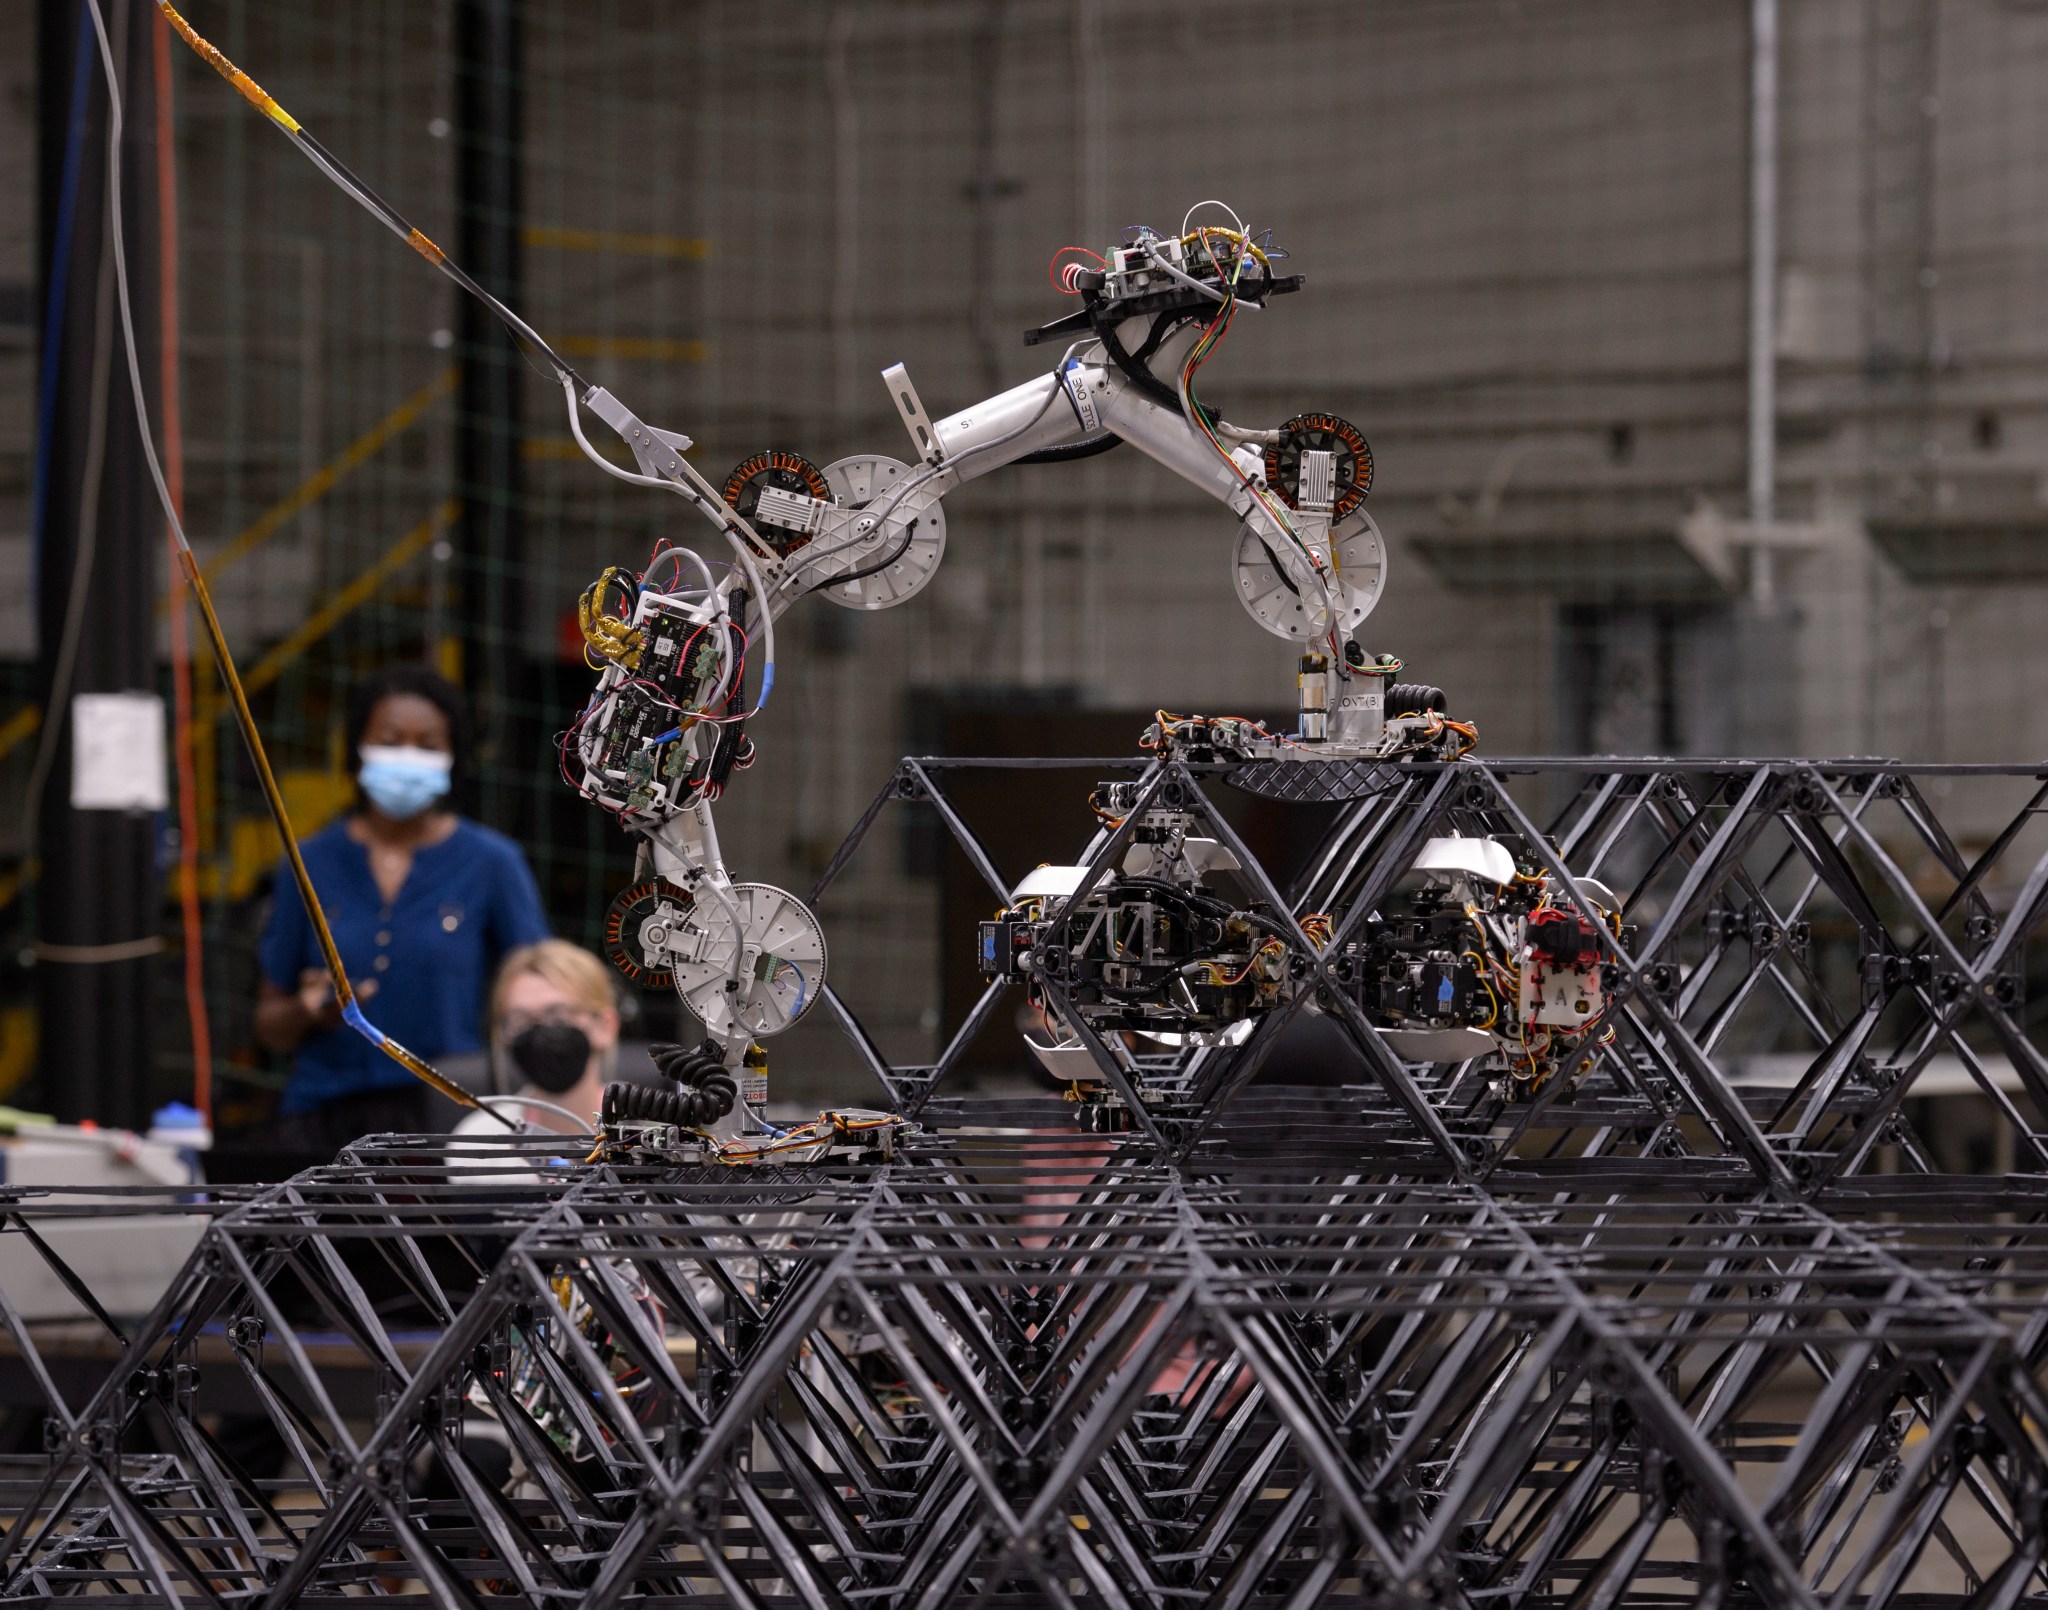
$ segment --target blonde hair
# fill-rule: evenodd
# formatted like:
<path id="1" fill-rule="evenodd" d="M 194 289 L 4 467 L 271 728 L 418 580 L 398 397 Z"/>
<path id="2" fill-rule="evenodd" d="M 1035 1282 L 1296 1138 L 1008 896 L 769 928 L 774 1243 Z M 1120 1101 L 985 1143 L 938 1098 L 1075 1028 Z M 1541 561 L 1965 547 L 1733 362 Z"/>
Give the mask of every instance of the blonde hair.
<path id="1" fill-rule="evenodd" d="M 501 965 L 493 989 L 490 1005 L 493 1027 L 501 1015 L 512 982 L 530 973 L 541 977 L 593 1012 L 613 1012 L 617 1005 L 610 969 L 595 955 L 562 939 L 550 938 L 510 951 Z"/>

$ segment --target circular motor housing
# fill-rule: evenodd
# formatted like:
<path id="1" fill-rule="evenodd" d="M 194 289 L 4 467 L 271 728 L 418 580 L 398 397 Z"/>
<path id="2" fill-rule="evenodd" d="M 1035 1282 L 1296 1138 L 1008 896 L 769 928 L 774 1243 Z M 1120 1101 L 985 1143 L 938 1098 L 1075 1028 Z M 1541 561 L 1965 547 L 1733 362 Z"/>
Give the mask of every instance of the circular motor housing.
<path id="1" fill-rule="evenodd" d="M 687 930 L 695 904 L 693 896 L 667 879 L 657 876 L 639 882 L 615 896 L 607 910 L 603 931 L 603 952 L 616 969 L 639 988 L 649 991 L 665 991 L 674 987 L 674 977 L 667 954 L 671 939 Z"/>
<path id="2" fill-rule="evenodd" d="M 829 557 L 815 560 L 815 572 L 805 574 L 807 589 L 842 607 L 867 610 L 886 608 L 904 602 L 923 589 L 937 569 L 945 551 L 946 521 L 936 496 L 925 489 L 910 493 L 864 529 L 858 516 L 851 529 L 830 539 L 835 546 Z M 833 499 L 839 508 L 861 511 L 888 497 L 892 487 L 912 470 L 910 466 L 887 455 L 865 454 L 839 459 L 822 472 Z"/>
<path id="3" fill-rule="evenodd" d="M 1358 509 L 1336 525 L 1331 537 L 1333 620 L 1326 616 L 1319 601 L 1307 602 L 1255 530 L 1248 524 L 1241 527 L 1233 556 L 1233 580 L 1242 605 L 1257 623 L 1276 636 L 1296 641 L 1318 640 L 1333 628 L 1341 634 L 1354 630 L 1373 610 L 1384 586 L 1387 566 L 1386 545 L 1377 526 L 1364 510 Z"/>
<path id="4" fill-rule="evenodd" d="M 710 895 L 698 902 L 687 956 L 675 956 L 672 969 L 677 994 L 711 1035 L 723 1035 L 737 1028 L 756 1038 L 766 1038 L 793 1026 L 816 1004 L 825 980 L 827 957 L 825 937 L 815 915 L 793 894 L 768 884 L 744 883 L 731 886 L 730 897 L 739 916 L 739 934 L 723 903 Z M 733 980 L 735 944 L 744 942 L 749 958 L 742 961 L 737 991 L 726 988 Z"/>

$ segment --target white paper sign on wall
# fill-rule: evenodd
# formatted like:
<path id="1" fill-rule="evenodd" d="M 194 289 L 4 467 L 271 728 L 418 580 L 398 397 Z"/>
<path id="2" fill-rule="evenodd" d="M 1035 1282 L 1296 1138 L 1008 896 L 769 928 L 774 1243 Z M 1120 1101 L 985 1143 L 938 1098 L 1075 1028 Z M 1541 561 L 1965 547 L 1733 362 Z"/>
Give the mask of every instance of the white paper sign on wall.
<path id="1" fill-rule="evenodd" d="M 169 807 L 165 710 L 162 698 L 149 692 L 78 694 L 71 703 L 73 760 L 71 802 L 75 810 L 158 811 Z"/>

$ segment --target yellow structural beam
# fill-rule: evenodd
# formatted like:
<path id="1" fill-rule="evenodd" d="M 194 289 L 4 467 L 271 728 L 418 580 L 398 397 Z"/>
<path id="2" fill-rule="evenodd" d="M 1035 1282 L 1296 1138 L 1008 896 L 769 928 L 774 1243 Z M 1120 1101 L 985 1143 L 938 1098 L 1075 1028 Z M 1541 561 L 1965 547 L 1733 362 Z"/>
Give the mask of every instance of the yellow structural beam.
<path id="1" fill-rule="evenodd" d="M 299 627 L 269 650 L 242 678 L 245 691 L 253 693 L 277 680 L 284 668 L 333 630 L 338 623 L 370 600 L 387 580 L 428 547 L 455 519 L 460 509 L 457 500 L 448 499 L 313 612 Z M 203 720 L 217 720 L 226 708 L 226 695 L 210 688 L 201 697 Z"/>
<path id="2" fill-rule="evenodd" d="M 413 424 L 435 403 L 452 393 L 459 372 L 451 366 L 418 392 L 411 395 L 280 500 L 267 508 L 252 522 L 209 558 L 201 571 L 209 583 L 272 538 L 297 515 L 332 491 L 335 486 Z"/>
<path id="3" fill-rule="evenodd" d="M 225 855 L 208 859 L 200 868 L 200 888 L 203 899 L 238 903 L 248 898 L 276 865 L 284 849 L 274 821 L 267 814 L 236 818 L 225 835 Z M 277 779 L 295 829 L 303 836 L 316 832 L 349 808 L 354 796 L 353 778 L 333 771 L 285 770 Z"/>
<path id="4" fill-rule="evenodd" d="M 34 705 L 27 705 L 17 711 L 0 726 L 0 758 L 4 756 L 36 733 L 41 725 L 41 709 Z"/>
<path id="5" fill-rule="evenodd" d="M 550 227 L 527 227 L 521 231 L 522 243 L 531 247 L 614 255 L 638 255 L 664 258 L 702 260 L 710 254 L 710 242 L 706 239 L 660 234 Z"/>
<path id="6" fill-rule="evenodd" d="M 209 582 L 268 542 L 296 516 L 331 492 L 338 484 L 416 422 L 433 405 L 452 393 L 459 371 L 452 366 L 403 401 L 279 501 L 271 505 L 211 557 L 202 572 Z M 0 724 L 0 759 L 34 735 L 41 725 L 41 711 L 33 705 L 22 707 Z M 271 667 L 264 681 L 273 680 L 291 654 L 276 658 L 286 645 L 298 640 L 314 621 L 310 621 L 262 662 Z M 226 706 L 225 695 L 201 690 L 200 709 L 216 721 Z M 210 819 L 213 793 L 211 772 L 203 764 L 199 769 L 203 819 Z M 211 762 L 213 745 L 208 725 L 200 740 L 204 760 Z M 394 565 L 389 553 L 371 568 L 380 580 Z M 331 620 L 306 642 L 316 641 L 332 624 Z M 159 601 L 160 614 L 169 608 L 169 595 Z M 412 549 L 394 563 L 401 564 L 418 549 Z M 264 685 L 251 677 L 248 687 Z M 391 551 L 404 548 L 411 535 Z"/>
<path id="7" fill-rule="evenodd" d="M 289 665 L 371 599 L 386 582 L 431 545 L 457 518 L 460 503 L 450 498 L 323 603 L 291 634 L 271 648 L 242 679 L 246 693 L 272 685 Z M 202 869 L 202 893 L 208 898 L 244 899 L 283 850 L 275 828 L 268 816 L 239 819 L 228 827 L 226 866 L 213 863 Z M 348 776 L 320 772 L 286 772 L 280 779 L 293 822 L 306 831 L 316 830 L 347 806 L 354 789 Z M 227 693 L 209 685 L 199 695 L 194 740 L 209 766 L 213 763 L 214 733 L 228 706 Z"/>
<path id="8" fill-rule="evenodd" d="M 565 336 L 555 342 L 556 350 L 565 355 L 626 360 L 647 360 L 665 362 L 702 363 L 708 355 L 708 343 L 702 340 L 627 336 Z"/>
<path id="9" fill-rule="evenodd" d="M 334 487 L 412 425 L 432 406 L 454 390 L 460 371 L 450 366 L 422 389 L 408 397 L 283 498 L 269 507 L 218 551 L 201 570 L 209 582 L 267 542 L 300 513 L 332 491 Z M 217 796 L 213 721 L 201 723 L 195 734 L 195 767 L 202 851 L 211 852 Z M 224 706 L 224 696 L 214 698 L 215 718 Z M 159 612 L 168 612 L 170 596 L 159 603 Z"/>
<path id="10" fill-rule="evenodd" d="M 35 1066 L 38 1037 L 38 1016 L 34 1006 L 23 1003 L 0 1007 L 0 1098 L 11 1096 L 25 1085 Z"/>

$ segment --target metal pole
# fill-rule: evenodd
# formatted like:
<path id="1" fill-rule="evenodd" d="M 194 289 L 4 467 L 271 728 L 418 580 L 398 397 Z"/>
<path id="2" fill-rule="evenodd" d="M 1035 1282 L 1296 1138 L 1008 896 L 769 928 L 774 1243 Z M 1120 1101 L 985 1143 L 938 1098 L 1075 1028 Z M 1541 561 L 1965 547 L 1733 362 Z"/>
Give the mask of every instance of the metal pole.
<path id="1" fill-rule="evenodd" d="M 78 693 L 157 692 L 155 603 L 164 530 L 149 484 L 119 351 L 106 211 L 107 94 L 94 48 L 79 0 L 43 0 L 40 10 L 39 155 L 43 332 L 36 543 L 41 698 L 52 747 L 39 757 L 37 977 L 41 1040 L 39 1101 L 62 1117 L 144 1128 L 150 1108 L 155 953 L 164 949 L 155 820 L 150 814 L 72 808 L 72 713 Z M 156 386 L 158 235 L 152 42 L 146 10 L 120 7 L 110 18 L 111 39 L 124 86 L 123 219 L 145 384 Z"/>
<path id="2" fill-rule="evenodd" d="M 1777 0 L 1752 0 L 1750 190 L 1751 203 L 1748 362 L 1748 515 L 1752 523 L 1763 527 L 1775 518 L 1775 359 L 1778 198 L 1778 93 L 1779 11 Z M 1772 604 L 1775 588 L 1773 557 L 1767 542 L 1758 540 L 1751 546 L 1749 577 L 1752 599 L 1760 609 Z"/>
<path id="3" fill-rule="evenodd" d="M 465 679 L 475 704 L 484 761 L 503 751 L 509 727 L 509 703 L 518 685 L 521 591 L 517 571 L 523 556 L 521 509 L 522 359 L 493 315 L 473 297 L 459 300 L 457 339 L 461 363 L 456 432 L 457 478 L 462 507 L 457 537 Z M 521 24 L 515 0 L 459 0 L 453 17 L 457 162 L 457 257 L 483 286 L 512 306 L 522 306 L 520 238 L 523 198 L 520 172 L 522 135 Z M 495 799 L 497 767 L 485 764 L 484 816 L 502 822 L 505 802 Z"/>

